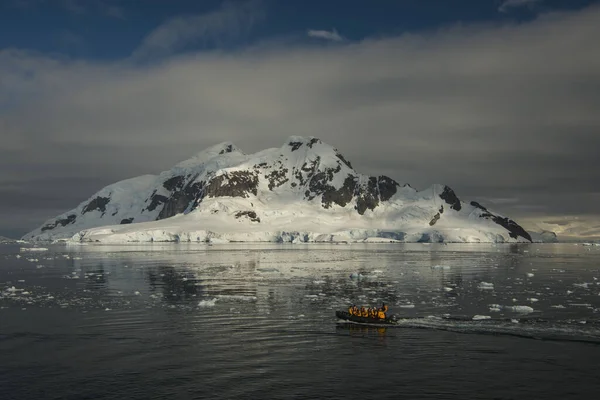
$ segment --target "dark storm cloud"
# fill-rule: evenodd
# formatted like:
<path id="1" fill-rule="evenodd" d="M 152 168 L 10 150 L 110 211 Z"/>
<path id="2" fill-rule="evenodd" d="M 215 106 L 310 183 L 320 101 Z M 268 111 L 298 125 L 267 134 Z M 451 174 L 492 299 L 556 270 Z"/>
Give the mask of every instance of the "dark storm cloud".
<path id="1" fill-rule="evenodd" d="M 69 210 L 101 188 L 69 183 L 68 177 L 106 184 L 143 173 L 157 173 L 219 141 L 232 141 L 248 154 L 269 147 L 280 147 L 289 135 L 314 135 L 338 148 L 361 173 L 388 175 L 421 190 L 433 183 L 447 183 L 464 199 L 488 199 L 486 205 L 514 218 L 537 219 L 585 214 L 597 219 L 600 114 L 600 53 L 596 50 L 600 29 L 600 9 L 596 7 L 565 14 L 547 14 L 527 24 L 460 26 L 422 34 L 366 40 L 325 47 L 289 46 L 263 46 L 225 53 L 205 53 L 171 58 L 150 66 L 136 66 L 126 62 L 106 64 L 73 61 L 13 50 L 0 52 L 0 102 L 1 155 L 0 190 L 36 199 L 38 193 L 34 184 L 11 188 L 6 182 L 29 182 L 38 178 L 66 178 L 45 189 L 53 200 L 68 190 L 62 210 Z M 44 205 L 35 201 L 22 207 L 24 213 Z M 495 201 L 514 197 L 518 202 Z M 43 222 L 23 227 L 23 231 Z"/>

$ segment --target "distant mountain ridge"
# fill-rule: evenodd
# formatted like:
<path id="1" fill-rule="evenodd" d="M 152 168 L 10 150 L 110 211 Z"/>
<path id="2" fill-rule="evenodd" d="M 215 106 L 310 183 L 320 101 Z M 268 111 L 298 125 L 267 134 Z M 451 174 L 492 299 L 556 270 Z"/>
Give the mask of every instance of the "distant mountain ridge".
<path id="1" fill-rule="evenodd" d="M 355 171 L 349 161 L 336 149 L 317 138 L 292 136 L 279 148 L 268 149 L 247 156 L 232 143 L 225 142 L 209 148 L 157 175 L 146 175 L 118 182 L 102 189 L 74 209 L 45 222 L 42 226 L 23 236 L 24 239 L 43 240 L 65 239 L 107 242 L 150 241 L 285 241 L 305 242 L 316 241 L 501 242 L 532 241 L 530 234 L 513 220 L 494 213 L 476 202 L 463 203 L 449 186 L 436 184 L 421 192 L 385 176 L 366 176 Z"/>

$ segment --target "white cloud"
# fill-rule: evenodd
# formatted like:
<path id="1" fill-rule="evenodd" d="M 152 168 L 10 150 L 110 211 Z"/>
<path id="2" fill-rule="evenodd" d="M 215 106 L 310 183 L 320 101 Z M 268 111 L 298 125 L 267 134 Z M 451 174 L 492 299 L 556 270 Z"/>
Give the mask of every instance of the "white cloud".
<path id="1" fill-rule="evenodd" d="M 544 217 L 568 214 L 598 214 L 600 171 L 598 156 L 600 124 L 600 53 L 596 51 L 600 28 L 600 8 L 595 7 L 576 12 L 548 15 L 528 23 L 450 28 L 437 32 L 342 43 L 338 46 L 277 45 L 223 52 L 208 52 L 172 57 L 146 67 L 126 62 L 105 63 L 76 61 L 16 50 L 0 50 L 0 210 L 12 198 L 11 215 L 28 214 L 51 203 L 39 197 L 42 192 L 56 209 L 64 195 L 64 211 L 93 194 L 84 182 L 93 182 L 95 187 L 140 174 L 160 172 L 212 144 L 229 139 L 247 153 L 281 145 L 289 135 L 314 135 L 337 147 L 361 173 L 384 174 L 420 189 L 437 182 L 451 185 L 461 198 L 519 198 L 519 203 L 481 204 L 513 218 L 543 212 Z M 541 205 L 546 209 L 532 212 L 516 205 Z"/>
<path id="2" fill-rule="evenodd" d="M 542 0 L 504 0 L 497 10 L 504 13 L 508 12 L 512 9 L 517 8 L 526 7 L 531 9 L 542 2 Z"/>
<path id="3" fill-rule="evenodd" d="M 334 28 L 332 31 L 322 30 L 308 30 L 306 34 L 310 37 L 323 39 L 332 41 L 339 42 L 343 41 L 343 39 Z"/>
<path id="4" fill-rule="evenodd" d="M 216 42 L 238 37 L 247 32 L 258 22 L 264 18 L 264 11 L 259 0 L 255 0 L 243 2 L 224 2 L 219 9 L 205 14 L 176 17 L 168 20 L 150 33 L 133 53 L 133 58 L 143 58 L 167 55 L 186 46 L 209 41 Z"/>

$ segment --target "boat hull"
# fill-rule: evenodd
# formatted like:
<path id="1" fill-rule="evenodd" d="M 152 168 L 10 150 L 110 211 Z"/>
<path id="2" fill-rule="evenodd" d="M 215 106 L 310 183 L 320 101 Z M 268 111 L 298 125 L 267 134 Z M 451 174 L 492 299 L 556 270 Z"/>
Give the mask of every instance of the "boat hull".
<path id="1" fill-rule="evenodd" d="M 361 324 L 378 325 L 393 325 L 397 323 L 396 319 L 392 316 L 385 319 L 357 316 L 349 314 L 347 311 L 336 311 L 336 317 L 340 319 L 352 322 Z"/>

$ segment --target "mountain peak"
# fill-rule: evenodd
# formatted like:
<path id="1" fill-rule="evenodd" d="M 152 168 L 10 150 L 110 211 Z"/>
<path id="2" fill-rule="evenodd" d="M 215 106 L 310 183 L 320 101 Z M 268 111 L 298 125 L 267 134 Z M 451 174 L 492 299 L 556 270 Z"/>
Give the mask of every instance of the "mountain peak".
<path id="1" fill-rule="evenodd" d="M 244 155 L 244 154 L 236 145 L 229 141 L 225 141 L 207 148 L 197 153 L 188 159 L 179 163 L 176 167 L 188 167 L 207 162 L 215 157 L 231 153 L 235 154 Z"/>
<path id="2" fill-rule="evenodd" d="M 146 176 L 115 183 L 101 190 L 74 209 L 51 220 L 25 237 L 35 239 L 75 238 L 74 234 L 82 240 L 103 240 L 108 234 L 111 241 L 179 240 L 202 241 L 213 236 L 241 241 L 272 241 L 295 240 L 291 232 L 296 232 L 303 241 L 320 241 L 340 232 L 346 232 L 341 236 L 366 239 L 374 237 L 405 241 L 425 241 L 498 242 L 531 240 L 529 234 L 512 220 L 493 213 L 477 203 L 463 203 L 449 186 L 437 184 L 423 191 L 417 191 L 386 176 L 369 176 L 358 173 L 337 149 L 315 137 L 289 136 L 281 148 L 271 148 L 249 155 L 243 154 L 232 142 L 223 142 L 210 147 L 157 176 Z"/>

